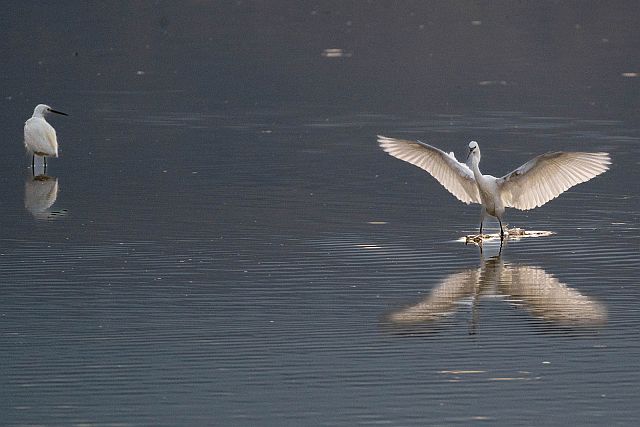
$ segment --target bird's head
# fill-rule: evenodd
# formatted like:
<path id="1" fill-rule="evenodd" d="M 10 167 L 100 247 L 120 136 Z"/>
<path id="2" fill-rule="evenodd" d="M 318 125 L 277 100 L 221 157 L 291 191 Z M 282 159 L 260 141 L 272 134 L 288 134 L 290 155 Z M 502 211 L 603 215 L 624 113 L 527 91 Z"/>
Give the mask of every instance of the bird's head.
<path id="1" fill-rule="evenodd" d="M 472 162 L 476 162 L 479 163 L 480 159 L 480 151 L 478 143 L 475 141 L 471 141 L 469 144 L 469 150 L 467 159 L 467 163 L 470 159 Z"/>
<path id="2" fill-rule="evenodd" d="M 45 104 L 38 104 L 35 108 L 33 113 L 33 117 L 44 117 L 46 114 L 51 113 L 59 114 L 64 115 L 68 115 L 68 114 L 53 109 L 49 106 Z"/>

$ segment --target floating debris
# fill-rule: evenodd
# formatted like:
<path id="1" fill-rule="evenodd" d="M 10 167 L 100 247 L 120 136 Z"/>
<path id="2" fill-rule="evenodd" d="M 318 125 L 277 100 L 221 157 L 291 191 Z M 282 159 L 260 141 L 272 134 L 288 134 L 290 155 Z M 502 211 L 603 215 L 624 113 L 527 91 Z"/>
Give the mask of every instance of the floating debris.
<path id="1" fill-rule="evenodd" d="M 478 85 L 483 86 L 507 86 L 508 82 L 504 80 L 483 80 L 485 81 L 480 81 L 479 80 Z"/>
<path id="2" fill-rule="evenodd" d="M 640 73 L 634 72 L 625 72 L 621 74 L 623 77 L 630 78 L 635 78 L 640 76 Z"/>
<path id="3" fill-rule="evenodd" d="M 322 53 L 322 56 L 328 58 L 337 58 L 346 57 L 350 57 L 353 55 L 349 52 L 347 52 L 342 49 L 338 48 L 327 48 L 329 49 L 325 49 Z"/>
<path id="4" fill-rule="evenodd" d="M 505 229 L 506 233 L 505 239 L 519 240 L 520 238 L 535 237 L 546 237 L 557 234 L 555 232 L 549 231 L 545 231 L 525 230 L 517 227 L 510 229 Z M 473 243 L 474 244 L 482 244 L 483 241 L 500 239 L 500 233 L 494 233 L 496 234 L 466 235 L 457 240 L 458 241 L 465 242 L 465 244 Z"/>

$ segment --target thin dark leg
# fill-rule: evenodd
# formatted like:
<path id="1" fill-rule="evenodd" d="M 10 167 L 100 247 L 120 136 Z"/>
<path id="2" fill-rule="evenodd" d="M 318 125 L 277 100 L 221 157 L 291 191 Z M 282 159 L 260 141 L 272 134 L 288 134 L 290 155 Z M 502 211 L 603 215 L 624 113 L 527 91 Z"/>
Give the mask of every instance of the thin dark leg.
<path id="1" fill-rule="evenodd" d="M 35 154 L 33 154 L 32 157 L 32 173 L 35 173 Z"/>
<path id="2" fill-rule="evenodd" d="M 44 167 L 43 172 L 46 176 L 46 171 L 47 165 L 46 156 L 43 156 Z"/>
<path id="3" fill-rule="evenodd" d="M 498 218 L 498 219 L 500 226 L 500 232 L 501 242 L 504 238 L 504 233 L 502 224 L 500 218 Z"/>
<path id="4" fill-rule="evenodd" d="M 479 233 L 480 237 L 482 237 L 483 229 L 483 224 L 487 214 L 484 206 L 482 206 L 481 209 L 480 218 L 480 222 Z"/>

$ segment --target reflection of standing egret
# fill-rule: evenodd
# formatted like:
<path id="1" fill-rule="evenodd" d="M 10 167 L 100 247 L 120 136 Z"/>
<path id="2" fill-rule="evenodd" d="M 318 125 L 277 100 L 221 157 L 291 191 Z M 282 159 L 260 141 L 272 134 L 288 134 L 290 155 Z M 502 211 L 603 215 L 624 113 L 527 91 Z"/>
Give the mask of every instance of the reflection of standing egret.
<path id="1" fill-rule="evenodd" d="M 50 211 L 49 208 L 56 202 L 58 191 L 58 179 L 44 175 L 40 175 L 28 179 L 25 183 L 25 189 L 24 204 L 26 209 L 37 219 L 51 219 L 58 216 L 64 215 L 66 211 Z"/>
<path id="2" fill-rule="evenodd" d="M 53 109 L 47 105 L 40 104 L 35 107 L 32 117 L 25 122 L 24 131 L 24 143 L 26 148 L 32 155 L 32 169 L 34 166 L 35 160 L 35 156 L 43 157 L 45 170 L 46 170 L 46 157 L 58 157 L 58 146 L 56 132 L 54 128 L 45 120 L 44 116 L 48 113 L 54 113 L 64 115 L 68 114 Z"/>
<path id="3" fill-rule="evenodd" d="M 606 308 L 600 303 L 561 282 L 553 276 L 545 272 L 542 268 L 515 264 L 503 263 L 501 256 L 495 256 L 483 261 L 481 267 L 468 269 L 450 275 L 434 288 L 423 301 L 390 314 L 389 321 L 399 325 L 406 325 L 433 322 L 454 314 L 459 307 L 462 300 L 470 297 L 474 311 L 473 330 L 477 320 L 475 311 L 478 300 L 483 295 L 495 296 L 500 294 L 515 305 L 523 307 L 533 315 L 553 323 L 566 326 L 584 326 L 605 324 L 607 320 Z"/>

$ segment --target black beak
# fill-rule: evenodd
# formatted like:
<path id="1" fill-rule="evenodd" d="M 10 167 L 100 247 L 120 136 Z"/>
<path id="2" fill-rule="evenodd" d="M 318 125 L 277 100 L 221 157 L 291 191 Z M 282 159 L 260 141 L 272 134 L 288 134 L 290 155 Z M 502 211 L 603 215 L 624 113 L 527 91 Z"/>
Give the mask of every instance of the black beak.
<path id="1" fill-rule="evenodd" d="M 474 150 L 474 148 L 470 148 L 472 149 L 469 149 L 469 152 L 467 157 L 465 161 L 466 162 L 467 162 L 471 154 Z"/>
<path id="2" fill-rule="evenodd" d="M 51 109 L 47 110 L 52 113 L 54 113 L 67 116 L 69 115 L 66 113 Z"/>

